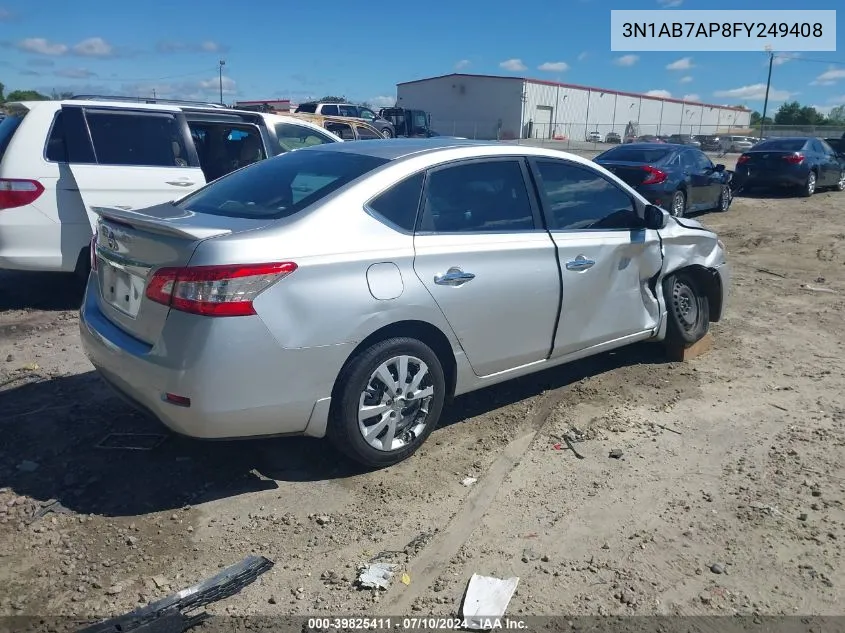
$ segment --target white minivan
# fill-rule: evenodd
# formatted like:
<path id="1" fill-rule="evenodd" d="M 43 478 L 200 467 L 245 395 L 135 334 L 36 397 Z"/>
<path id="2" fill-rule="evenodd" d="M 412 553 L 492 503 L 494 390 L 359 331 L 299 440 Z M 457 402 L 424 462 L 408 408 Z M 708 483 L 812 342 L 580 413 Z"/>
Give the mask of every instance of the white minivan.
<path id="1" fill-rule="evenodd" d="M 115 207 L 128 210 L 146 207 L 182 197 L 215 179 L 258 160 L 309 145 L 342 141 L 339 137 L 318 125 L 287 116 L 234 110 L 216 104 L 106 97 L 85 97 L 59 101 L 16 102 L 4 104 L 8 114 L 0 123 L 0 269 L 87 273 L 89 262 L 88 248 L 95 221 L 94 207 Z"/>

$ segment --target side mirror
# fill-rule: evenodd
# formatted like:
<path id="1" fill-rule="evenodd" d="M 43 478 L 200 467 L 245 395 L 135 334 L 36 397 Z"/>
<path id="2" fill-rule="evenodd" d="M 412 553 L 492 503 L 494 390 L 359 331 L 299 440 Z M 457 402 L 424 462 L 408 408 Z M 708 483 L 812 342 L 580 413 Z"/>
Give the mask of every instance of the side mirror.
<path id="1" fill-rule="evenodd" d="M 645 228 L 655 230 L 664 229 L 666 222 L 666 212 L 654 205 L 647 205 L 644 210 L 644 218 Z"/>
<path id="2" fill-rule="evenodd" d="M 725 169 L 726 168 L 724 164 L 716 164 L 714 170 L 717 172 L 723 172 Z"/>

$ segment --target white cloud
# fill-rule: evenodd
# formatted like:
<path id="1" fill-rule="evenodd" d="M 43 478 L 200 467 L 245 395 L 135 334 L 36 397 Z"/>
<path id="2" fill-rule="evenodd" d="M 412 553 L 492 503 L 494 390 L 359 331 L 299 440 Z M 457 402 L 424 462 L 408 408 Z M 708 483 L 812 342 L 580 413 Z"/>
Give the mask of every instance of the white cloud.
<path id="1" fill-rule="evenodd" d="M 0 22 L 13 20 L 15 18 L 15 14 L 8 10 L 4 8 L 0 7 Z"/>
<path id="2" fill-rule="evenodd" d="M 157 43 L 155 48 L 157 52 L 165 54 L 172 53 L 193 52 L 218 53 L 227 52 L 229 47 L 216 41 L 206 40 L 198 43 L 170 40 L 164 40 Z"/>
<path id="3" fill-rule="evenodd" d="M 174 98 L 192 100 L 215 101 L 219 100 L 220 78 L 216 76 L 207 80 L 176 82 L 148 82 L 124 84 L 120 90 L 125 94 L 144 96 L 152 96 L 154 92 L 158 98 Z M 236 95 L 238 91 L 236 81 L 224 75 L 222 81 L 224 97 Z"/>
<path id="4" fill-rule="evenodd" d="M 113 55 L 114 51 L 112 46 L 102 38 L 98 37 L 92 37 L 82 41 L 72 47 L 72 51 L 75 55 L 90 57 L 109 57 Z"/>
<path id="5" fill-rule="evenodd" d="M 663 98 L 671 98 L 672 94 L 668 91 L 663 89 L 657 89 L 653 90 L 650 90 L 645 93 L 646 96 L 658 97 Z"/>
<path id="6" fill-rule="evenodd" d="M 680 6 L 683 2 L 683 0 L 657 0 L 657 3 L 664 8 L 671 8 Z"/>
<path id="7" fill-rule="evenodd" d="M 759 83 L 738 88 L 714 91 L 714 96 L 719 97 L 729 97 L 741 100 L 755 100 L 760 101 L 765 99 L 766 87 L 765 83 Z M 794 93 L 787 91 L 770 88 L 769 97 L 769 101 L 783 101 L 790 98 Z"/>
<path id="8" fill-rule="evenodd" d="M 693 81 L 693 77 L 688 75 L 683 77 L 679 80 L 679 83 L 690 83 Z"/>
<path id="9" fill-rule="evenodd" d="M 199 46 L 200 49 L 205 52 L 222 52 L 228 48 L 215 41 L 208 40 L 202 42 Z"/>
<path id="10" fill-rule="evenodd" d="M 221 79 L 218 77 L 198 82 L 197 86 L 200 90 L 211 91 L 219 91 L 221 83 Z M 222 78 L 222 82 L 223 94 L 234 94 L 236 91 L 236 82 L 232 79 L 224 75 Z"/>
<path id="11" fill-rule="evenodd" d="M 471 61 L 468 59 L 462 59 L 455 63 L 454 69 L 460 71 L 458 70 L 463 70 L 467 68 L 471 65 Z"/>
<path id="12" fill-rule="evenodd" d="M 785 53 L 781 54 L 776 54 L 773 59 L 772 62 L 774 66 L 779 66 L 789 62 L 790 61 L 801 57 L 801 53 Z M 764 61 L 764 65 L 768 65 L 768 60 Z"/>
<path id="13" fill-rule="evenodd" d="M 831 68 L 818 76 L 816 78 L 810 85 L 832 85 L 842 79 L 845 79 L 845 69 Z"/>
<path id="14" fill-rule="evenodd" d="M 66 78 L 79 79 L 88 79 L 96 76 L 96 73 L 84 68 L 66 68 L 55 71 L 55 76 Z"/>
<path id="15" fill-rule="evenodd" d="M 384 96 L 378 96 L 372 97 L 366 100 L 370 105 L 377 108 L 386 107 L 393 107 L 396 103 L 396 97 L 392 96 L 382 95 Z"/>
<path id="16" fill-rule="evenodd" d="M 577 60 L 580 61 L 584 61 L 588 56 L 588 52 L 584 51 L 585 52 L 582 52 L 577 56 Z"/>
<path id="17" fill-rule="evenodd" d="M 688 70 L 694 67 L 691 57 L 685 57 L 677 60 L 667 65 L 665 69 L 675 71 Z"/>
<path id="18" fill-rule="evenodd" d="M 20 51 L 43 55 L 57 56 L 64 55 L 68 50 L 67 45 L 61 43 L 51 42 L 44 38 L 27 38 L 17 43 L 17 47 Z"/>
<path id="19" fill-rule="evenodd" d="M 632 66 L 637 63 L 639 59 L 639 55 L 628 54 L 615 59 L 613 63 L 619 66 L 628 67 Z"/>
<path id="20" fill-rule="evenodd" d="M 569 67 L 568 63 L 562 62 L 545 62 L 538 67 L 538 70 L 542 71 L 553 72 L 561 72 L 566 71 Z"/>
<path id="21" fill-rule="evenodd" d="M 527 70 L 527 68 L 520 58 L 513 58 L 504 61 L 499 64 L 500 68 L 507 71 L 512 72 L 519 72 Z"/>
<path id="22" fill-rule="evenodd" d="M 695 93 L 690 93 L 692 94 L 685 94 L 682 98 L 683 101 L 690 101 L 697 102 L 701 100 L 701 98 L 699 94 Z"/>

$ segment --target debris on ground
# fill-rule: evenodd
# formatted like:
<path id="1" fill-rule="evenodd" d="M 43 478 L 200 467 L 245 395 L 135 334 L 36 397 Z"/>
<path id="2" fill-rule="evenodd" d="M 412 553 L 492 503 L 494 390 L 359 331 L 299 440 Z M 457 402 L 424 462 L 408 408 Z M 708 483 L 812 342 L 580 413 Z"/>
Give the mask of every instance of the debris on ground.
<path id="1" fill-rule="evenodd" d="M 17 469 L 22 472 L 29 473 L 35 472 L 39 468 L 39 464 L 33 461 L 29 460 L 24 460 L 17 465 Z"/>
<path id="2" fill-rule="evenodd" d="M 358 584 L 361 588 L 376 589 L 387 589 L 398 565 L 389 563 L 370 563 L 360 567 L 358 571 Z"/>
<path id="3" fill-rule="evenodd" d="M 123 615 L 96 623 L 78 631 L 78 633 L 130 633 L 134 631 L 148 633 L 182 633 L 211 616 L 204 612 L 187 617 L 184 612 L 199 609 L 212 603 L 234 595 L 253 582 L 259 576 L 273 567 L 274 563 L 263 556 L 250 556 L 240 562 L 224 569 L 217 574 L 206 580 Z M 115 585 L 107 590 L 107 594 L 118 594 L 124 589 L 121 585 Z"/>
<path id="4" fill-rule="evenodd" d="M 401 581 L 404 585 L 408 586 L 411 582 L 411 578 L 409 574 L 406 572 L 404 573 L 403 573 L 401 577 Z"/>
<path id="5" fill-rule="evenodd" d="M 620 449 L 614 449 L 609 452 L 609 457 L 615 459 L 620 459 L 623 455 L 623 451 Z"/>
<path id="6" fill-rule="evenodd" d="M 475 484 L 478 480 L 477 478 L 473 477 L 467 477 L 462 480 L 462 485 L 466 487 L 470 487 Z"/>
<path id="7" fill-rule="evenodd" d="M 510 601 L 517 588 L 519 577 L 504 579 L 473 574 L 469 581 L 461 609 L 461 617 L 466 620 L 466 627 L 475 630 L 483 630 L 492 628 L 490 621 L 504 616 Z"/>

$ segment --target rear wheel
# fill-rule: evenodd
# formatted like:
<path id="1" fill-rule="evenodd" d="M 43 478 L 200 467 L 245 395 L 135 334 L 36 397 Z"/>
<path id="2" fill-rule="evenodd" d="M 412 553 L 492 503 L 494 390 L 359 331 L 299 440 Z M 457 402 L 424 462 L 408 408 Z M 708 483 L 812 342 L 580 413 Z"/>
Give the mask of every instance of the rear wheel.
<path id="1" fill-rule="evenodd" d="M 670 207 L 671 214 L 676 217 L 683 217 L 686 209 L 686 195 L 682 190 L 678 190 L 673 195 Z"/>
<path id="2" fill-rule="evenodd" d="M 732 192 L 730 186 L 726 184 L 722 186 L 720 196 L 717 203 L 716 209 L 721 212 L 727 212 L 729 209 L 732 202 Z"/>
<path id="3" fill-rule="evenodd" d="M 840 175 L 839 179 L 835 188 L 838 191 L 845 191 L 845 170 L 843 170 L 840 174 Z"/>
<path id="4" fill-rule="evenodd" d="M 341 372 L 336 390 L 337 401 L 333 407 L 327 434 L 334 446 L 353 460 L 369 467 L 385 467 L 402 461 L 415 452 L 427 438 L 439 421 L 446 394 L 446 384 L 442 366 L 437 356 L 427 345 L 416 339 L 398 337 L 375 343 L 352 359 Z"/>
<path id="5" fill-rule="evenodd" d="M 393 138 L 393 133 L 391 129 L 389 128 L 385 128 L 382 132 L 383 137 L 386 138 Z"/>
<path id="6" fill-rule="evenodd" d="M 671 346 L 688 347 L 704 337 L 709 329 L 709 301 L 707 296 L 698 285 L 692 275 L 681 271 L 666 278 L 663 283 L 663 287 L 667 310 L 667 326 L 666 343 Z"/>
<path id="7" fill-rule="evenodd" d="M 817 178 L 815 172 L 810 171 L 804 184 L 801 192 L 804 197 L 808 197 L 812 196 L 815 192 L 816 188 Z"/>

